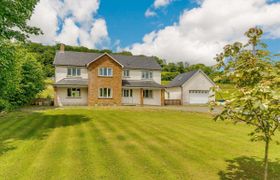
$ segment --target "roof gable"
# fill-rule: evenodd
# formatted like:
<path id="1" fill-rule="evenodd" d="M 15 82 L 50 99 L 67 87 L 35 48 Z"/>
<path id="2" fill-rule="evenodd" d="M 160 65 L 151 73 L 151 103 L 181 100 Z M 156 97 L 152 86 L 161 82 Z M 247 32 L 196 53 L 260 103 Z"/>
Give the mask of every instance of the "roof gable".
<path id="1" fill-rule="evenodd" d="M 95 62 L 101 59 L 103 56 L 107 56 L 115 62 L 122 67 L 124 67 L 121 63 L 107 53 L 105 53 L 101 55 L 94 59 L 85 65 L 88 67 L 90 64 Z"/>
<path id="2" fill-rule="evenodd" d="M 201 70 L 197 70 L 195 71 L 191 71 L 187 73 L 183 73 L 176 76 L 167 86 L 168 87 L 179 87 L 181 86 L 191 79 L 197 74 L 200 73 L 204 76 L 214 85 L 216 84 Z"/>

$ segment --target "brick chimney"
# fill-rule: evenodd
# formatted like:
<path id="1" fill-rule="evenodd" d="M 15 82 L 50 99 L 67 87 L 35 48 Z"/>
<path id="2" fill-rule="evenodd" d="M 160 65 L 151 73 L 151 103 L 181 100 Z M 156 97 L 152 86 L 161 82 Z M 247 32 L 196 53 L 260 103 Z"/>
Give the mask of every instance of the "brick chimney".
<path id="1" fill-rule="evenodd" d="M 65 48 L 65 44 L 61 43 L 60 46 L 60 52 L 63 53 L 64 53 Z"/>

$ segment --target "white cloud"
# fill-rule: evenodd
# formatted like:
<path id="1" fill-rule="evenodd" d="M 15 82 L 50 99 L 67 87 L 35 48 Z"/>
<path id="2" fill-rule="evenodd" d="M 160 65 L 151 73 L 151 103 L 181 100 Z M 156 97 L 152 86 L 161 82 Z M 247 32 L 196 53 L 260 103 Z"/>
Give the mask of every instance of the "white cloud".
<path id="1" fill-rule="evenodd" d="M 126 49 L 137 55 L 139 54 L 154 55 L 174 61 L 188 61 L 191 63 L 204 63 L 210 65 L 215 63 L 213 59 L 216 53 L 220 52 L 225 44 L 235 41 L 245 41 L 244 33 L 248 28 L 256 26 L 261 26 L 266 33 L 266 37 L 280 38 L 280 3 L 268 3 L 264 0 L 204 0 L 200 7 L 189 10 L 185 10 L 181 15 L 178 23 L 166 27 L 158 31 L 154 31 L 148 34 L 143 37 L 143 42 L 134 44 Z"/>
<path id="2" fill-rule="evenodd" d="M 156 9 L 162 7 L 164 7 L 170 4 L 172 0 L 155 0 L 153 4 L 153 5 Z"/>
<path id="3" fill-rule="evenodd" d="M 145 17 L 152 17 L 157 15 L 155 11 L 154 11 L 149 8 L 148 8 L 145 13 Z"/>
<path id="4" fill-rule="evenodd" d="M 79 28 L 74 22 L 71 18 L 67 18 L 64 22 L 63 28 L 60 34 L 56 37 L 56 41 L 66 44 L 73 45 L 78 45 L 77 38 L 78 40 L 79 34 Z"/>
<path id="5" fill-rule="evenodd" d="M 62 42 L 69 45 L 80 45 L 85 46 L 91 48 L 101 47 L 105 47 L 109 42 L 109 38 L 105 19 L 99 18 L 95 18 L 95 16 L 99 7 L 99 0 L 63 0 L 65 1 L 57 0 L 41 0 L 36 6 L 33 14 L 29 22 L 30 25 L 39 27 L 45 34 L 41 36 L 31 36 L 31 40 L 36 42 L 40 42 L 46 44 L 53 44 L 56 42 Z"/>
<path id="6" fill-rule="evenodd" d="M 155 11 L 160 8 L 168 6 L 173 0 L 155 0 L 153 4 L 154 5 L 150 5 L 152 6 L 148 8 L 145 12 L 145 17 L 152 17 L 157 15 L 157 13 Z"/>
<path id="7" fill-rule="evenodd" d="M 92 20 L 92 16 L 96 13 L 99 7 L 99 1 L 97 0 L 65 0 L 64 3 L 64 4 L 60 12 L 61 15 L 64 16 L 72 15 L 76 21 L 82 22 L 83 21 L 90 21 Z"/>
<path id="8" fill-rule="evenodd" d="M 36 36 L 32 35 L 31 38 L 34 42 L 40 42 L 46 44 L 54 44 L 54 40 L 56 36 L 56 33 L 58 24 L 56 7 L 60 6 L 60 4 L 58 1 L 50 0 L 41 0 L 37 5 L 32 16 L 30 21 L 27 23 L 32 26 L 36 26 L 40 27 L 44 34 L 45 35 Z"/>
<path id="9" fill-rule="evenodd" d="M 108 41 L 108 33 L 106 23 L 107 22 L 103 19 L 98 19 L 94 21 L 92 28 L 90 33 L 92 41 L 94 44 L 98 44 L 102 45 L 102 42 L 104 42 Z"/>

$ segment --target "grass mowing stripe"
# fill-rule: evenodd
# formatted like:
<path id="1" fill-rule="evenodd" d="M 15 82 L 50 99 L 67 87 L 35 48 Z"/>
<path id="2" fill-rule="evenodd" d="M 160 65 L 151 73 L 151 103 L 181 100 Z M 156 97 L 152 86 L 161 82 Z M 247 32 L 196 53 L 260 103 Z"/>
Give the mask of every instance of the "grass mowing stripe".
<path id="1" fill-rule="evenodd" d="M 126 172 L 130 178 L 136 179 L 140 179 L 141 176 L 142 178 L 144 173 L 145 175 L 145 171 L 142 171 L 143 168 L 132 159 L 130 154 L 125 151 L 125 146 L 129 144 L 126 143 L 124 144 L 120 142 L 115 141 L 113 140 L 117 137 L 118 139 L 118 134 L 122 132 L 122 130 L 120 129 L 113 123 L 108 119 L 107 119 L 106 115 L 102 115 L 102 121 L 100 118 L 97 122 L 99 126 L 104 127 L 100 130 L 106 131 L 110 131 L 110 133 L 106 133 L 107 137 L 107 139 L 110 139 L 111 145 L 116 151 L 117 149 L 118 156 L 121 161 L 123 165 L 126 169 Z M 134 170 L 134 169 L 138 169 L 136 173 Z M 114 129 L 113 131 L 111 130 Z"/>
<path id="2" fill-rule="evenodd" d="M 170 151 L 176 154 L 176 156 L 179 155 L 183 158 L 186 159 L 186 162 L 190 160 L 194 161 L 193 163 L 194 165 L 196 160 L 197 162 L 197 158 L 200 158 L 200 155 L 197 155 L 197 152 L 198 151 L 193 151 L 196 152 L 196 153 L 190 154 L 188 153 L 191 153 L 187 150 L 188 148 L 188 146 L 182 145 L 174 145 L 166 144 L 166 146 L 161 147 L 164 149 L 170 149 L 167 151 Z M 122 117 L 125 123 L 129 122 L 133 122 L 135 124 L 136 121 L 134 121 L 126 119 L 123 118 L 128 116 L 122 116 Z M 133 125 L 128 125 L 132 127 L 137 127 L 137 129 L 141 129 L 141 124 L 136 124 L 135 126 Z M 153 139 L 153 136 L 156 136 L 157 133 L 152 133 L 150 137 L 147 139 Z M 146 133 L 150 131 L 151 130 L 147 128 L 147 124 L 146 126 L 145 124 L 146 130 L 145 128 L 144 132 L 147 132 Z M 182 176 L 184 175 L 183 171 L 179 171 L 182 172 L 177 174 L 180 174 Z M 184 167 L 188 169 L 188 164 Z M 191 174 L 192 170 L 187 171 Z M 180 139 L 180 137 L 176 137 L 175 139 Z M 112 117 L 115 117 L 115 115 L 112 115 Z M 172 160 L 170 161 L 169 159 L 169 162 L 173 162 Z M 152 148 L 154 149 L 154 147 L 149 147 Z M 203 161 L 204 161 L 203 157 L 202 160 Z M 143 132 L 143 128 L 142 130 Z M 148 144 L 147 142 L 146 144 Z M 170 154 L 172 154 L 171 152 Z"/>
<path id="3" fill-rule="evenodd" d="M 11 128 L 7 128 L 0 132 L 0 137 L 3 139 L 13 138 L 17 138 L 16 134 L 14 133 L 16 132 L 21 133 L 24 131 L 21 131 L 23 127 L 25 132 L 26 129 L 29 129 L 30 127 L 30 123 L 32 126 L 35 122 L 36 124 L 36 118 L 32 116 L 31 115 L 28 119 L 18 120 L 16 122 Z M 28 127 L 29 127 L 29 128 L 25 128 Z"/>
<path id="4" fill-rule="evenodd" d="M 35 138 L 31 138 L 33 139 L 22 139 L 15 143 L 16 148 L 13 153 L 10 153 L 3 157 L 0 157 L 0 166 L 3 171 L 1 171 L 0 176 L 1 177 L 15 177 L 13 178 L 11 179 L 17 179 L 16 176 L 17 177 L 21 176 L 34 160 L 34 158 L 39 151 L 42 144 L 42 141 Z M 26 129 L 22 131 L 18 131 L 18 135 L 21 134 L 28 134 L 28 132 L 33 131 L 30 129 Z M 42 121 L 41 126 L 47 126 L 49 122 L 50 121 Z M 33 125 L 34 129 L 36 130 L 37 125 L 38 123 L 39 125 L 39 120 L 37 121 L 33 121 L 36 122 L 36 125 Z M 42 133 L 40 131 L 35 131 L 34 135 Z M 28 156 L 29 153 L 33 154 L 31 155 L 33 156 Z M 26 143 L 21 143 L 24 142 Z"/>
<path id="5" fill-rule="evenodd" d="M 62 173 L 61 172 L 64 167 L 63 161 L 65 151 L 67 150 L 65 144 L 65 140 L 68 136 L 68 128 L 63 126 L 67 126 L 67 124 L 63 117 L 58 117 L 51 123 L 55 123 L 49 125 L 53 126 L 53 129 L 50 133 L 45 141 L 44 145 L 40 150 L 40 151 L 33 162 L 33 163 L 28 170 L 24 175 L 24 179 L 35 179 L 39 177 L 41 178 L 39 179 L 59 179 L 64 178 Z"/>
<path id="6" fill-rule="evenodd" d="M 85 153 L 87 148 L 84 144 L 86 143 L 82 126 L 79 121 L 77 125 L 71 126 L 68 127 L 69 131 L 69 133 L 65 146 L 67 147 L 67 151 L 65 154 L 65 161 L 67 158 L 67 162 L 65 168 L 64 166 L 64 170 L 66 173 L 66 179 L 83 179 L 87 178 L 88 168 L 83 162 L 87 161 Z M 79 169 L 75 168 L 79 166 Z M 78 119 L 76 120 L 78 121 L 80 120 Z"/>
<path id="7" fill-rule="evenodd" d="M 112 118 L 110 119 L 106 119 L 101 122 L 105 122 L 108 121 L 112 124 L 114 124 L 118 126 L 118 130 L 119 129 L 126 133 L 135 135 L 137 135 L 133 137 L 138 139 L 137 142 L 134 141 L 140 149 L 145 149 L 145 156 L 148 154 L 149 154 L 149 160 L 147 157 L 142 156 L 143 160 L 144 158 L 146 162 L 154 162 L 151 164 L 149 164 L 150 168 L 148 169 L 152 169 L 156 170 L 154 174 L 161 174 L 162 176 L 169 177 L 167 176 L 171 177 L 171 172 L 167 172 L 169 171 L 165 168 L 166 164 L 162 158 L 162 157 L 157 155 L 158 152 L 152 151 L 155 149 L 151 149 L 149 144 L 147 141 L 147 139 L 144 139 L 141 137 L 145 135 L 137 133 L 136 133 L 130 130 L 129 127 L 126 126 L 122 123 L 123 119 L 118 119 L 120 118 L 113 113 L 107 113 L 106 115 Z M 138 156 L 144 153 L 138 152 L 140 153 L 136 155 Z M 179 169 L 179 165 L 175 167 Z M 161 170 L 162 170 L 160 173 L 158 172 Z M 146 142 L 147 144 L 147 145 L 145 144 Z M 144 164 L 147 165 L 147 164 L 148 163 Z"/>
<path id="8" fill-rule="evenodd" d="M 162 144 L 162 142 L 158 142 L 158 138 L 155 138 L 156 134 L 157 133 L 150 132 L 151 129 L 144 129 L 139 126 L 131 121 L 129 122 L 132 124 L 127 124 L 128 120 L 126 118 L 122 118 L 117 115 L 114 115 L 114 120 L 119 122 L 123 129 L 125 129 L 127 132 L 137 134 L 137 137 L 142 137 L 137 139 L 141 140 L 138 143 L 142 146 L 148 149 L 152 154 L 152 156 L 161 161 L 164 166 L 168 166 L 168 169 L 172 169 L 173 176 L 177 175 L 181 177 L 179 178 L 186 177 L 186 173 L 182 173 L 187 170 L 186 169 L 182 169 L 183 166 L 178 159 L 171 155 L 172 153 L 166 151 L 166 144 Z M 173 146 L 182 146 L 179 144 L 175 145 Z M 177 151 L 173 151 L 174 154 Z"/>
<path id="9" fill-rule="evenodd" d="M 98 121 L 97 121 L 92 120 L 89 125 L 91 130 L 91 135 L 96 146 L 97 154 L 99 155 L 95 158 L 97 158 L 95 162 L 98 164 L 95 166 L 99 168 L 97 169 L 96 170 L 96 178 L 98 179 L 102 178 L 103 179 L 127 179 L 125 171 L 125 169 L 122 164 L 121 160 L 118 155 L 114 150 L 106 137 L 102 131 L 102 127 L 98 126 Z"/>
<path id="10" fill-rule="evenodd" d="M 0 122 L 2 122 L 0 125 L 0 132 L 5 131 L 3 130 L 8 130 L 16 124 L 21 120 L 22 121 L 27 119 L 21 118 L 23 119 L 20 119 L 15 117 L 7 118 L 1 118 L 0 116 Z"/>

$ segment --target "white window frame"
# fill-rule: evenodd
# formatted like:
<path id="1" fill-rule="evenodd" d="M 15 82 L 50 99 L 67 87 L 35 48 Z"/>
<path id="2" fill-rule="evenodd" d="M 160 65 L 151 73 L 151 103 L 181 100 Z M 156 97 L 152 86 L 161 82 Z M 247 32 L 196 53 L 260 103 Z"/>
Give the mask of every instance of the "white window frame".
<path id="1" fill-rule="evenodd" d="M 142 79 L 153 79 L 153 71 L 142 71 Z"/>
<path id="2" fill-rule="evenodd" d="M 146 89 L 144 90 L 143 91 L 143 98 L 150 99 L 154 98 L 153 97 L 153 90 Z"/>
<path id="3" fill-rule="evenodd" d="M 113 92 L 112 88 L 99 88 L 99 90 L 98 95 L 99 93 L 98 97 L 101 98 L 107 98 L 105 99 L 109 98 L 112 98 L 113 96 Z M 109 91 L 110 89 L 110 96 L 108 95 L 109 93 L 108 94 Z"/>
<path id="4" fill-rule="evenodd" d="M 70 98 L 80 98 L 81 96 L 81 88 L 67 88 L 67 97 Z M 70 92 L 70 97 L 69 95 Z"/>
<path id="5" fill-rule="evenodd" d="M 189 93 L 195 94 L 193 93 L 198 93 L 203 94 L 201 93 L 205 94 L 208 94 L 209 92 L 209 90 L 189 90 Z"/>
<path id="6" fill-rule="evenodd" d="M 80 77 L 81 75 L 81 68 L 73 67 L 68 67 L 67 70 L 67 76 L 70 77 Z"/>
<path id="7" fill-rule="evenodd" d="M 123 69 L 123 75 L 125 78 L 129 78 L 130 76 L 130 70 L 125 69 L 124 71 Z"/>
<path id="8" fill-rule="evenodd" d="M 133 97 L 133 90 L 131 89 L 123 89 L 122 93 L 122 97 Z"/>
<path id="9" fill-rule="evenodd" d="M 100 67 L 98 70 L 98 76 L 107 77 L 112 77 L 113 75 L 113 68 L 109 67 Z M 111 74 L 108 73 L 111 72 Z"/>

